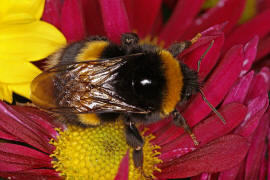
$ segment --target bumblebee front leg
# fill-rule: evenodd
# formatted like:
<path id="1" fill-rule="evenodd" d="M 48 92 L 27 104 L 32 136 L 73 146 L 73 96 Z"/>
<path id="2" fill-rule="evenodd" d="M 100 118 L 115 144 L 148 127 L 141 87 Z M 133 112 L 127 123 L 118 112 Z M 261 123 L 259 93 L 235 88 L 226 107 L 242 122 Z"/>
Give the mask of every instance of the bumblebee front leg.
<path id="1" fill-rule="evenodd" d="M 124 119 L 125 125 L 126 141 L 129 146 L 133 148 L 133 160 L 135 167 L 142 167 L 143 165 L 143 148 L 144 142 L 135 124 L 129 117 L 130 116 L 125 116 L 125 121 Z"/>
<path id="2" fill-rule="evenodd" d="M 179 111 L 175 109 L 172 113 L 173 119 L 174 124 L 179 127 L 182 127 L 190 136 L 193 141 L 193 142 L 195 146 L 199 145 L 199 142 L 198 142 L 196 137 L 189 126 L 184 118 L 180 113 Z"/>
<path id="3" fill-rule="evenodd" d="M 175 57 L 176 57 L 184 50 L 188 48 L 193 44 L 198 41 L 198 40 L 201 36 L 201 35 L 199 32 L 194 38 L 188 41 L 178 42 L 171 45 L 168 49 L 169 52 Z"/>

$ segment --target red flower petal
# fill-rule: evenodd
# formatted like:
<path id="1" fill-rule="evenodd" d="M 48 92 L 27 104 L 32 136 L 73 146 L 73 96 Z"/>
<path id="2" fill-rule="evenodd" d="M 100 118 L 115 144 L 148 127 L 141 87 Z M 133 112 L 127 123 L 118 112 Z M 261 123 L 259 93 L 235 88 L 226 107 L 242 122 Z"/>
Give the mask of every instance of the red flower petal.
<path id="1" fill-rule="evenodd" d="M 252 38 L 256 35 L 257 35 L 261 38 L 265 36 L 270 30 L 270 23 L 269 19 L 270 15 L 270 9 L 269 9 L 259 14 L 254 18 L 242 25 L 237 28 L 227 36 L 226 40 L 224 45 L 223 52 L 230 48 L 233 45 L 239 43 L 246 43 L 247 40 Z"/>
<path id="2" fill-rule="evenodd" d="M 221 172 L 218 178 L 218 180 L 226 180 L 230 179 L 232 180 L 236 180 L 237 178 L 238 173 L 241 167 L 242 166 L 243 166 L 244 163 L 243 162 L 239 164 L 241 165 L 239 165 L 238 165 L 228 170 Z"/>
<path id="3" fill-rule="evenodd" d="M 256 57 L 256 60 L 259 60 L 268 54 L 269 54 L 270 50 L 270 36 L 268 36 L 260 40 L 258 47 L 258 53 Z"/>
<path id="4" fill-rule="evenodd" d="M 199 74 L 200 79 L 204 79 L 207 75 L 212 69 L 218 60 L 219 56 L 220 56 L 220 52 L 224 42 L 224 33 L 220 33 L 220 34 L 215 36 L 215 39 L 213 36 L 209 36 L 213 38 L 214 42 L 213 46 L 209 50 L 201 62 Z M 190 53 L 184 56 L 182 60 L 186 64 L 192 69 L 195 70 L 197 70 L 197 64 L 202 55 L 204 54 L 209 47 L 211 43 L 211 41 L 209 41 L 209 42 L 205 44 L 200 46 L 194 50 Z"/>
<path id="5" fill-rule="evenodd" d="M 259 41 L 258 36 L 253 37 L 250 41 L 245 44 L 244 49 L 245 59 L 243 63 L 243 69 L 240 74 L 240 76 L 242 76 L 247 73 L 250 69 L 255 59 L 257 53 L 257 49 L 258 41 Z"/>
<path id="6" fill-rule="evenodd" d="M 63 178 L 64 177 L 59 177 L 59 175 L 55 170 L 49 169 L 36 169 L 32 170 L 28 170 L 15 172 L 9 173 L 11 172 L 0 172 L 0 176 L 5 178 L 10 179 L 34 180 L 45 180 L 43 179 L 50 180 L 62 180 Z"/>
<path id="7" fill-rule="evenodd" d="M 42 168 L 46 167 L 50 168 L 51 166 L 51 161 L 52 159 L 46 154 L 44 154 L 38 151 L 25 146 L 7 143 L 1 143 L 0 146 L 0 161 L 1 163 L 7 165 L 5 166 L 0 166 L 0 171 L 4 172 L 13 171 L 18 171 L 27 169 Z"/>
<path id="8" fill-rule="evenodd" d="M 249 102 L 248 107 L 248 112 L 244 120 L 238 129 L 234 132 L 242 136 L 247 137 L 251 135 L 255 131 L 257 126 L 258 126 L 260 120 L 266 111 L 269 104 L 268 96 L 267 93 L 264 94 L 255 98 Z"/>
<path id="9" fill-rule="evenodd" d="M 183 1 L 178 1 L 176 7 L 174 8 L 172 16 L 170 18 L 163 29 L 160 34 L 160 40 L 165 42 L 166 45 L 170 44 L 179 39 L 180 37 L 191 23 L 193 19 L 200 9 L 202 4 L 205 1 L 201 0 L 194 1 L 186 0 L 181 0 Z"/>
<path id="10" fill-rule="evenodd" d="M 241 16 L 242 12 L 244 9 L 246 0 L 237 0 L 239 1 L 231 0 L 220 0 L 217 5 L 213 8 L 212 8 L 201 16 L 196 19 L 189 28 L 187 32 L 181 38 L 181 39 L 185 39 L 190 38 L 196 34 L 196 33 L 201 31 L 215 24 L 223 23 L 223 22 L 227 21 L 228 23 L 225 28 L 225 32 L 229 32 L 232 28 L 238 21 Z"/>
<path id="11" fill-rule="evenodd" d="M 82 14 L 82 9 L 80 1 L 74 0 L 65 0 L 63 3 L 63 5 L 61 15 L 61 30 L 69 42 L 76 41 L 83 39 L 86 35 L 84 21 Z"/>
<path id="12" fill-rule="evenodd" d="M 123 158 L 121 162 L 119 167 L 118 172 L 114 180 L 128 180 L 129 166 L 129 152 L 128 150 L 126 154 Z"/>
<path id="13" fill-rule="evenodd" d="M 121 0 L 110 1 L 108 0 L 100 0 L 99 2 L 101 6 L 102 16 L 106 33 L 109 38 L 110 39 L 115 42 L 120 42 L 120 38 L 121 34 L 132 31 L 131 30 L 129 24 L 128 18 L 123 1 Z"/>
<path id="14" fill-rule="evenodd" d="M 270 8 L 270 0 L 259 0 L 261 1 L 257 1 L 258 7 L 258 11 L 261 12 L 262 11 Z"/>
<path id="15" fill-rule="evenodd" d="M 259 177 L 261 162 L 262 162 L 262 158 L 265 158 L 265 154 L 263 154 L 265 146 L 266 146 L 265 138 L 266 138 L 269 128 L 269 121 L 270 115 L 268 112 L 261 120 L 259 125 L 252 139 L 252 143 L 247 156 L 246 166 L 245 177 L 247 179 L 255 179 L 258 177 Z"/>
<path id="16" fill-rule="evenodd" d="M 167 144 L 161 143 L 165 145 L 163 145 L 161 151 L 162 152 L 161 157 L 165 155 L 163 153 L 167 152 L 172 153 L 175 149 L 196 148 L 200 147 L 214 139 L 215 139 L 228 133 L 231 131 L 241 123 L 245 116 L 247 111 L 247 109 L 244 105 L 235 103 L 231 103 L 224 107 L 219 110 L 223 115 L 226 120 L 227 118 L 227 122 L 225 125 L 221 122 L 220 121 L 216 115 L 214 115 L 200 123 L 193 128 L 193 132 L 197 138 L 200 143 L 199 146 L 195 146 L 193 142 L 188 134 L 184 134 L 184 135 Z M 166 161 L 168 160 L 164 159 L 162 160 Z"/>
<path id="17" fill-rule="evenodd" d="M 234 85 L 228 94 L 223 103 L 223 105 L 225 105 L 233 102 L 244 103 L 244 101 L 246 97 L 251 83 L 254 76 L 254 72 L 252 71 L 240 79 L 238 83 Z"/>
<path id="18" fill-rule="evenodd" d="M 85 27 L 88 35 L 105 35 L 105 32 L 102 17 L 100 6 L 99 2 L 95 0 L 82 0 L 82 4 L 83 12 L 85 20 Z"/>
<path id="19" fill-rule="evenodd" d="M 207 98 L 214 106 L 218 105 L 227 93 L 238 77 L 241 70 L 244 58 L 242 47 L 243 46 L 239 45 L 235 46 L 228 51 L 225 56 L 222 60 L 219 65 L 204 86 L 203 90 Z M 187 119 L 191 127 L 201 120 L 206 116 L 212 111 L 206 103 L 202 99 L 200 94 L 197 94 L 189 105 L 184 112 L 183 116 Z"/>
<path id="20" fill-rule="evenodd" d="M 21 139 L 21 141 L 25 142 L 30 145 L 42 151 L 47 153 L 51 153 L 53 150 L 53 146 L 48 143 L 52 136 L 50 138 L 50 133 L 45 135 L 39 131 L 44 132 L 44 128 L 43 130 L 40 130 L 44 127 L 41 127 L 33 122 L 32 121 L 27 115 L 21 113 L 12 108 L 12 106 L 5 105 L 4 103 L 0 102 L 0 115 L 1 119 L 0 123 L 0 127 L 10 134 L 11 134 L 17 138 Z"/>
<path id="21" fill-rule="evenodd" d="M 197 175 L 203 172 L 213 173 L 226 170 L 233 167 L 242 161 L 246 154 L 248 150 L 249 145 L 246 139 L 240 136 L 234 135 L 227 135 L 209 143 L 201 148 L 198 149 L 190 153 L 172 161 L 169 163 L 162 163 L 161 166 L 162 172 L 155 174 L 161 178 L 181 178 L 193 176 Z"/>
<path id="22" fill-rule="evenodd" d="M 150 33 L 152 29 L 154 22 L 158 15 L 160 10 L 162 0 L 146 0 L 148 1 L 142 0 L 135 0 L 133 4 L 133 13 L 132 28 L 135 29 L 140 37 L 144 37 Z M 146 16 L 146 14 L 147 10 L 148 12 Z"/>
<path id="23" fill-rule="evenodd" d="M 268 68 L 263 68 L 253 79 L 247 96 L 246 101 L 248 101 L 255 98 L 256 97 L 262 94 L 263 94 L 267 93 L 269 89 L 270 79 L 270 72 Z"/>
<path id="24" fill-rule="evenodd" d="M 61 28 L 61 12 L 62 4 L 61 0 L 48 0 L 45 2 L 45 6 L 44 11 L 42 16 L 42 20 L 43 20 L 55 26 L 59 29 Z"/>

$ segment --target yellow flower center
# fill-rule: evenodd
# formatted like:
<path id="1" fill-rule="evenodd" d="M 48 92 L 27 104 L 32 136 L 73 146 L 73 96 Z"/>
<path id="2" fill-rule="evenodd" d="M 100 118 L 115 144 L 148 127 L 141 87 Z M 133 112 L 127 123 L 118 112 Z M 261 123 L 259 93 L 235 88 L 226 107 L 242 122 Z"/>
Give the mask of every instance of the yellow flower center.
<path id="1" fill-rule="evenodd" d="M 124 126 L 121 120 L 116 122 L 105 123 L 102 125 L 91 128 L 86 128 L 75 126 L 70 126 L 64 131 L 59 131 L 58 139 L 50 141 L 56 148 L 54 152 L 51 156 L 55 159 L 52 163 L 56 171 L 60 172 L 60 175 L 68 179 L 114 179 L 117 173 L 121 161 L 130 147 L 126 144 Z M 132 159 L 132 149 L 129 150 L 129 179 L 146 179 L 146 177 L 150 177 L 154 178 L 153 171 L 160 171 L 156 165 L 162 161 L 158 158 L 159 152 L 156 150 L 161 147 L 150 144 L 150 141 L 155 137 L 152 135 L 148 135 L 143 137 L 145 142 L 143 149 L 144 159 L 143 170 L 134 167 Z"/>

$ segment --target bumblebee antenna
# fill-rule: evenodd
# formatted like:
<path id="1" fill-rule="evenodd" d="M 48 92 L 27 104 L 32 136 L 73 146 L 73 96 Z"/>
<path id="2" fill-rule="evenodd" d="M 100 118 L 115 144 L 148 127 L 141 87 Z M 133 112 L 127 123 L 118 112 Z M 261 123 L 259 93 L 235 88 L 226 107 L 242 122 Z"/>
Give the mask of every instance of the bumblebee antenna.
<path id="1" fill-rule="evenodd" d="M 212 47 L 214 43 L 214 40 L 212 40 L 210 45 L 209 46 L 203 54 L 198 61 L 197 66 L 197 72 L 199 72 L 200 68 L 200 66 L 201 62 L 209 51 Z"/>
<path id="2" fill-rule="evenodd" d="M 205 95 L 201 89 L 199 89 L 199 91 L 204 101 L 212 110 L 220 119 L 223 123 L 224 124 L 226 124 L 226 122 L 224 118 L 217 110 L 207 99 Z"/>
<path id="3" fill-rule="evenodd" d="M 212 110 L 219 118 L 223 123 L 224 124 L 226 124 L 225 118 L 220 114 L 217 110 L 207 99 L 203 91 L 201 91 L 203 90 L 199 88 L 199 91 L 204 101 Z M 214 40 L 212 40 L 210 45 L 209 46 L 200 58 L 197 65 L 197 72 L 199 72 L 200 68 L 200 66 L 201 62 L 212 47 L 214 43 Z"/>

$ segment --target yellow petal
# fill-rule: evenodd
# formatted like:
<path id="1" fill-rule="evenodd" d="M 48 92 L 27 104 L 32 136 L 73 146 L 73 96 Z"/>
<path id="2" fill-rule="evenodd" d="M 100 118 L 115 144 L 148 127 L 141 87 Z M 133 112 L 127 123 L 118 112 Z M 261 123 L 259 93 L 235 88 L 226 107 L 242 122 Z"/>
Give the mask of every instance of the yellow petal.
<path id="1" fill-rule="evenodd" d="M 43 12 L 45 0 L 1 0 L 0 3 L 0 23 L 12 23 L 10 22 L 18 23 L 27 22 L 35 20 L 39 20 L 41 17 Z"/>
<path id="2" fill-rule="evenodd" d="M 66 40 L 62 33 L 53 26 L 45 22 L 41 21 L 33 21 L 35 22 L 24 24 L 0 25 L 0 61 L 7 60 L 19 60 L 17 59 L 28 61 L 33 61 L 42 59 L 46 57 L 57 49 L 66 44 Z"/>
<path id="3" fill-rule="evenodd" d="M 12 103 L 12 92 L 9 88 L 8 85 L 0 82 L 0 100 L 4 100 L 10 103 Z"/>
<path id="4" fill-rule="evenodd" d="M 9 89 L 14 92 L 29 99 L 30 99 L 30 92 L 31 82 L 27 82 L 29 83 L 17 84 L 13 84 L 9 86 Z"/>
<path id="5" fill-rule="evenodd" d="M 32 64 L 28 62 L 20 61 L 0 61 L 0 98 L 1 100 L 5 100 L 8 102 L 12 102 L 12 92 L 16 92 L 16 93 L 25 97 L 30 98 L 30 85 L 32 81 L 41 71 L 37 67 Z"/>
<path id="6" fill-rule="evenodd" d="M 8 84 L 27 83 L 32 81 L 41 71 L 37 67 L 32 64 L 28 62 L 20 61 L 0 61 L 0 82 Z"/>

